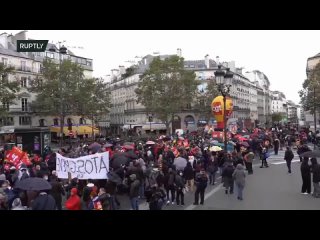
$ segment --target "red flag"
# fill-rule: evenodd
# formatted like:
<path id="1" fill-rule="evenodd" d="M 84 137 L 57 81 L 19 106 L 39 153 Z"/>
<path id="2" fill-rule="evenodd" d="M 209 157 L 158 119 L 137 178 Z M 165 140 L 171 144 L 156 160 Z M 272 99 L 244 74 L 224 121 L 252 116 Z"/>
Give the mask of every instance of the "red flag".
<path id="1" fill-rule="evenodd" d="M 15 147 L 13 147 L 11 151 L 8 151 L 6 158 L 7 162 L 8 162 L 14 166 L 18 169 L 19 169 L 22 163 L 25 163 L 26 165 L 30 165 L 30 160 L 29 160 L 27 155 L 26 157 L 24 156 L 28 154 L 24 152 L 19 148 Z M 24 160 L 21 159 L 24 158 Z"/>
<path id="2" fill-rule="evenodd" d="M 26 153 L 25 152 L 22 158 L 21 157 L 21 162 L 28 166 L 32 164 L 30 159 L 29 158 L 28 154 Z"/>

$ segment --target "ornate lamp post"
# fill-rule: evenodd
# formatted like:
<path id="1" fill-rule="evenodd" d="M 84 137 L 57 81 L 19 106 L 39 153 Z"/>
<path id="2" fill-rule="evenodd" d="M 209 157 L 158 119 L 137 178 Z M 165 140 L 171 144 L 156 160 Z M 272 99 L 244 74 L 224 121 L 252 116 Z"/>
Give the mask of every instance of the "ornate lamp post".
<path id="1" fill-rule="evenodd" d="M 218 69 L 215 73 L 216 82 L 218 86 L 218 89 L 223 97 L 224 113 L 223 112 L 224 130 L 224 151 L 227 152 L 227 127 L 226 108 L 226 98 L 228 95 L 229 94 L 233 76 L 233 74 L 228 67 L 226 70 L 226 72 L 222 70 L 221 69 L 221 64 L 220 66 L 219 64 Z"/>

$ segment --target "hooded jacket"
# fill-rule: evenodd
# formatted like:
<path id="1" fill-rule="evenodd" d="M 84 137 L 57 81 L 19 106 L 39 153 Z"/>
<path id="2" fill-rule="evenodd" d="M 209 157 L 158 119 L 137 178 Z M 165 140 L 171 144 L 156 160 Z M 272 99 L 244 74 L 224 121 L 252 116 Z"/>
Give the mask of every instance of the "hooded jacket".
<path id="1" fill-rule="evenodd" d="M 236 184 L 241 186 L 244 187 L 245 185 L 245 173 L 244 168 L 242 164 L 238 164 L 235 170 L 232 175 L 234 179 Z"/>
<path id="2" fill-rule="evenodd" d="M 65 205 L 66 209 L 71 210 L 81 210 L 81 200 L 77 193 L 78 193 L 78 190 L 76 188 L 72 188 L 71 191 L 71 192 L 75 194 L 71 196 L 70 196 L 68 200 L 65 203 Z"/>
<path id="3" fill-rule="evenodd" d="M 56 210 L 56 204 L 54 198 L 49 194 L 44 193 L 40 193 L 38 197 L 33 201 L 32 206 L 32 210 Z"/>

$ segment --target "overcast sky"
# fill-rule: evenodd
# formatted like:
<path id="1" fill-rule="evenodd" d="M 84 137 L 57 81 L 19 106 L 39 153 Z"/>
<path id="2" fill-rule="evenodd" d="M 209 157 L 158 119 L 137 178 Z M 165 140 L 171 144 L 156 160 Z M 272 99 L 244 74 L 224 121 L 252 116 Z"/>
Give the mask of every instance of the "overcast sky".
<path id="1" fill-rule="evenodd" d="M 213 30 L 200 31 L 186 30 L 138 30 L 60 30 L 28 30 L 29 38 L 53 41 L 55 43 L 65 39 L 67 46 L 83 47 L 84 49 L 69 48 L 76 54 L 93 59 L 94 76 L 99 77 L 109 74 L 111 69 L 116 68 L 120 65 L 127 65 L 126 61 L 135 60 L 135 56 L 143 56 L 157 52 L 161 54 L 175 54 L 177 48 L 181 48 L 183 57 L 188 60 L 203 59 L 207 53 L 214 59 L 219 56 L 221 61 L 236 61 L 236 67 L 244 67 L 244 71 L 259 70 L 265 73 L 271 83 L 271 90 L 281 90 L 287 98 L 299 104 L 299 97 L 298 93 L 306 76 L 306 62 L 308 57 L 313 56 L 320 52 L 320 31 L 276 30 L 277 31 L 255 30 L 246 31 L 240 30 L 225 30 L 221 31 Z M 0 30 L 0 32 L 16 33 L 20 30 Z"/>

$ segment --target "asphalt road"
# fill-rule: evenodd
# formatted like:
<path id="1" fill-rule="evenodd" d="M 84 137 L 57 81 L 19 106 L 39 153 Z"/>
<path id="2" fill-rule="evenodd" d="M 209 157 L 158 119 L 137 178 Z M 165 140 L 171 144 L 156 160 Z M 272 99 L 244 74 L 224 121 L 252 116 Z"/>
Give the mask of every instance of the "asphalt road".
<path id="1" fill-rule="evenodd" d="M 280 151 L 278 156 L 272 154 L 268 160 L 269 164 L 269 168 L 259 168 L 260 164 L 259 160 L 255 160 L 254 165 L 254 174 L 246 176 L 246 185 L 243 194 L 244 201 L 238 201 L 235 188 L 235 194 L 229 195 L 231 194 L 226 195 L 221 183 L 221 179 L 219 177 L 216 185 L 207 187 L 205 197 L 205 201 L 204 205 L 193 205 L 194 198 L 194 194 L 190 192 L 185 194 L 185 206 L 169 205 L 164 207 L 163 210 L 316 210 L 320 209 L 320 199 L 313 198 L 311 195 L 301 195 L 301 189 L 302 183 L 300 171 L 300 162 L 298 157 L 295 152 L 295 157 L 292 163 L 292 174 L 287 174 L 287 167 L 284 159 L 284 151 Z M 129 201 L 127 196 L 122 196 L 121 201 L 122 205 L 121 210 L 130 209 Z M 141 200 L 140 206 L 140 210 L 148 210 L 148 204 Z"/>

